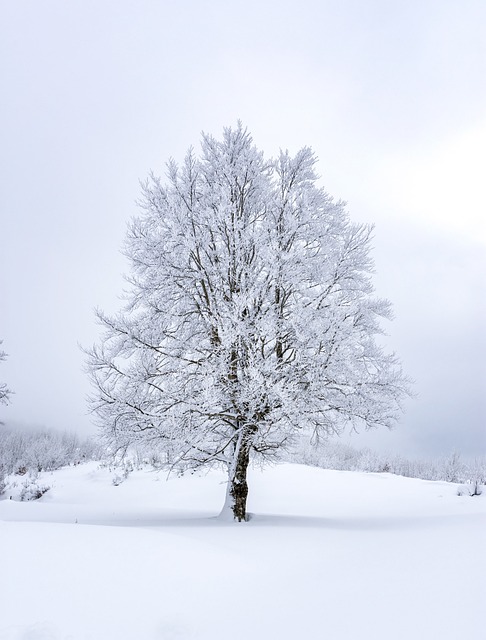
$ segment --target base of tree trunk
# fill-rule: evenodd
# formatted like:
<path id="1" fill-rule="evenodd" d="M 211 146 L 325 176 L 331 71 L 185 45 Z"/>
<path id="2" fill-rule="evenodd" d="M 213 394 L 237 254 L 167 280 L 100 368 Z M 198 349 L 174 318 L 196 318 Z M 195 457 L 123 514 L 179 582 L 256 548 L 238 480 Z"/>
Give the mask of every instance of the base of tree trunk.
<path id="1" fill-rule="evenodd" d="M 234 519 L 239 522 L 247 521 L 246 506 L 248 491 L 248 486 L 246 481 L 243 483 L 239 483 L 233 482 L 233 483 L 230 489 L 230 494 L 233 500 L 232 510 L 234 515 Z"/>
<path id="2" fill-rule="evenodd" d="M 224 505 L 222 510 L 220 513 L 220 518 L 231 521 L 240 522 L 245 522 L 250 519 L 246 509 L 248 489 L 246 482 L 244 487 L 240 484 L 236 485 L 232 482 L 228 480 L 228 486 Z"/>
<path id="3" fill-rule="evenodd" d="M 238 453 L 235 467 L 230 467 L 225 503 L 222 511 L 220 515 L 238 522 L 245 522 L 249 519 L 246 512 L 246 506 L 248 493 L 247 474 L 247 470 L 249 463 L 249 447 L 241 447 Z"/>

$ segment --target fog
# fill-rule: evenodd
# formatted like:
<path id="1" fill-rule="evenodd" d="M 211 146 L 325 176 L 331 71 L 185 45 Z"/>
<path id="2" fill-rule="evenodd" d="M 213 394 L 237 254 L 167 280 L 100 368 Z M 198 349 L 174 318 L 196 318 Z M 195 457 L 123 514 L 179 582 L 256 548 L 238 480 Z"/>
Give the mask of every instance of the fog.
<path id="1" fill-rule="evenodd" d="M 0 173 L 0 337 L 9 360 L 0 364 L 0 379 L 16 392 L 9 407 L 0 407 L 0 420 L 13 426 L 32 425 L 90 433 L 95 431 L 84 400 L 89 389 L 80 345 L 90 346 L 100 336 L 92 312 L 96 306 L 112 312 L 119 309 L 126 263 L 120 252 L 128 220 L 137 213 L 139 182 L 152 170 L 163 175 L 168 158 L 181 159 L 189 145 L 198 145 L 202 130 L 219 136 L 223 127 L 242 119 L 265 154 L 311 145 L 317 153 L 322 184 L 333 196 L 346 200 L 352 219 L 375 223 L 376 291 L 393 302 L 396 319 L 387 326 L 387 345 L 399 354 L 417 392 L 394 432 L 376 432 L 351 438 L 351 442 L 406 455 L 429 456 L 459 451 L 468 456 L 485 454 L 485 235 L 484 148 L 486 144 L 486 6 L 483 2 L 442 0 L 401 3 L 380 1 L 246 2 L 52 1 L 31 1 L 3 4 L 0 31 L 0 118 L 2 167 Z"/>

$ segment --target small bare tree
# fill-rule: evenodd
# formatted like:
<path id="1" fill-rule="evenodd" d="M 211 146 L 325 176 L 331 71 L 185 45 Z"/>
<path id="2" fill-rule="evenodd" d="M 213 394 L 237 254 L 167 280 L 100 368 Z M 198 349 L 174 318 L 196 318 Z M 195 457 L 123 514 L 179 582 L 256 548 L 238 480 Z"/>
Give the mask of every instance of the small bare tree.
<path id="1" fill-rule="evenodd" d="M 0 382 L 0 404 L 8 405 L 12 393 L 8 388 L 6 383 Z M 0 350 L 0 361 L 4 361 L 8 355 L 4 351 Z M 0 341 L 0 345 L 3 343 Z"/>
<path id="2" fill-rule="evenodd" d="M 121 447 L 138 441 L 163 443 L 174 466 L 184 469 L 222 462 L 228 469 L 228 487 L 225 508 L 238 522 L 246 519 L 247 469 L 251 457 L 277 457 L 302 429 L 314 435 L 340 433 L 347 425 L 390 426 L 397 418 L 407 382 L 394 355 L 386 354 L 374 338 L 382 332 L 379 321 L 390 316 L 390 303 L 373 297 L 370 254 L 371 226 L 351 224 L 342 202 L 336 202 L 317 185 L 314 153 L 306 147 L 292 157 L 285 151 L 275 160 L 266 160 L 255 147 L 248 132 L 240 125 L 225 130 L 221 141 L 204 134 L 200 158 L 190 150 L 181 168 L 169 162 L 166 185 L 153 175 L 143 186 L 142 215 L 130 224 L 125 252 L 131 263 L 126 307 L 114 318 L 99 312 L 97 317 L 105 329 L 101 344 L 89 350 L 89 369 L 95 390 L 90 402 L 110 443 Z"/>

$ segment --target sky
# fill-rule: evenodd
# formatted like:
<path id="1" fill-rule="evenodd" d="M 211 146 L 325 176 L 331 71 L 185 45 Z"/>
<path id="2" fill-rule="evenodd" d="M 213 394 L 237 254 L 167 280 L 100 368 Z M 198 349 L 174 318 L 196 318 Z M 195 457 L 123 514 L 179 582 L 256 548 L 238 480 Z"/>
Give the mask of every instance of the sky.
<path id="1" fill-rule="evenodd" d="M 266 156 L 311 145 L 318 156 L 322 186 L 334 197 L 346 200 L 352 220 L 375 223 L 376 294 L 392 300 L 396 318 L 386 326 L 388 344 L 400 357 L 416 391 L 395 431 L 376 431 L 349 438 L 350 443 L 409 457 L 429 457 L 459 452 L 465 456 L 486 455 L 486 343 L 484 333 L 486 317 L 486 192 L 484 188 L 486 135 L 486 3 L 482 0 L 411 0 L 402 3 L 385 0 L 233 0 L 103 0 L 0 0 L 0 338 L 9 360 L 0 364 L 0 378 L 16 392 L 9 407 L 0 407 L 0 420 L 13 427 L 36 426 L 94 433 L 85 398 L 89 390 L 80 345 L 91 346 L 101 334 L 92 310 L 118 311 L 127 265 L 121 251 L 128 221 L 136 214 L 140 183 L 151 170 L 163 176 L 167 159 L 181 160 L 190 144 L 197 148 L 202 131 L 217 135 L 241 118 Z"/>

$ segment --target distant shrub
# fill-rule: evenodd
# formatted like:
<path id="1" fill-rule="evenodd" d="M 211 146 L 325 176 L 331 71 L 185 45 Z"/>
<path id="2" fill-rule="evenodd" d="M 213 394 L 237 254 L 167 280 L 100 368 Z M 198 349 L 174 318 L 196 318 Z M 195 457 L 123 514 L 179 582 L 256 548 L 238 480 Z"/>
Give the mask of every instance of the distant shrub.
<path id="1" fill-rule="evenodd" d="M 483 485 L 477 480 L 468 483 L 459 487 L 457 491 L 458 496 L 468 495 L 472 497 L 482 495 L 483 491 Z"/>
<path id="2" fill-rule="evenodd" d="M 131 458 L 127 457 L 120 461 L 115 465 L 119 471 L 114 474 L 112 478 L 112 483 L 114 486 L 118 486 L 128 479 L 129 475 L 133 472 L 134 468 L 134 464 Z"/>
<path id="3" fill-rule="evenodd" d="M 22 484 L 22 486 L 19 497 L 20 497 L 20 501 L 31 501 L 40 499 L 51 487 L 47 486 L 46 485 L 42 486 L 38 484 L 38 472 L 31 472 L 26 479 Z"/>
<path id="4" fill-rule="evenodd" d="M 157 442 L 150 443 L 152 444 L 143 443 L 131 444 L 125 447 L 120 447 L 115 450 L 108 449 L 104 451 L 104 464 L 109 467 L 121 470 L 123 476 L 122 481 L 128 477 L 128 474 L 135 469 L 141 469 L 145 467 L 151 467 L 158 470 L 167 469 L 172 467 L 174 457 Z"/>

